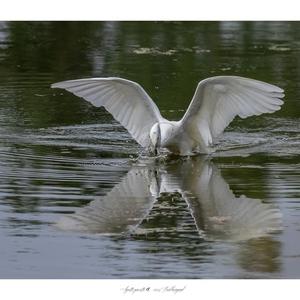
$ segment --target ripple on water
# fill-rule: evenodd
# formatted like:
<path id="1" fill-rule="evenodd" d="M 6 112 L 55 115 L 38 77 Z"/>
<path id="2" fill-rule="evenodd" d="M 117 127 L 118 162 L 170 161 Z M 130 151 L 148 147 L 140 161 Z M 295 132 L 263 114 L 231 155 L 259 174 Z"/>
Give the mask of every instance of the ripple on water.
<path id="1" fill-rule="evenodd" d="M 219 157 L 226 156 L 247 156 L 261 153 L 265 153 L 269 155 L 286 157 L 289 156 L 299 156 L 300 140 L 300 121 L 297 119 L 276 119 L 276 123 L 274 118 L 270 117 L 260 117 L 262 120 L 262 126 L 254 129 L 247 129 L 239 128 L 232 130 L 230 126 L 219 139 L 216 146 L 217 151 L 214 155 Z"/>
<path id="2" fill-rule="evenodd" d="M 50 232 L 58 233 L 57 226 L 53 226 L 61 217 L 68 217 L 79 220 L 86 218 L 97 223 L 111 222 L 116 210 L 112 211 L 110 203 L 103 200 L 109 192 L 121 182 L 131 168 L 130 154 L 139 152 L 140 148 L 118 124 L 106 124 L 65 126 L 26 130 L 22 134 L 14 132 L 9 135 L 4 129 L 1 135 L 2 143 L 0 150 L 0 213 L 1 227 L 6 226 L 8 236 L 33 239 L 38 238 L 47 227 L 51 228 Z M 187 202 L 177 191 L 163 193 L 149 206 L 141 206 L 142 217 L 132 217 L 132 230 L 124 234 L 111 232 L 103 235 L 80 232 L 77 236 L 85 238 L 84 245 L 100 239 L 104 244 L 107 239 L 109 253 L 114 250 L 110 248 L 124 240 L 124 249 L 118 252 L 118 256 L 126 256 L 125 248 L 134 251 L 135 266 L 140 265 L 139 271 L 135 273 L 137 278 L 150 276 L 154 278 L 158 273 L 173 277 L 173 267 L 176 262 L 179 271 L 181 268 L 188 278 L 207 276 L 215 272 L 213 266 L 219 263 L 215 261 L 216 255 L 231 260 L 227 255 L 228 248 L 237 251 L 237 245 L 230 243 L 231 231 L 229 235 L 229 243 L 225 241 L 225 236 L 222 227 L 223 218 L 211 217 L 207 220 L 216 220 L 222 222 L 214 225 L 212 232 L 204 215 L 196 222 L 197 201 Z M 214 154 L 219 160 L 227 157 L 254 155 L 254 153 L 267 153 L 272 156 L 281 154 L 296 155 L 298 145 L 297 122 L 291 122 L 278 127 L 270 126 L 264 132 L 261 127 L 247 133 L 240 128 L 227 131 L 220 142 L 218 151 Z M 290 194 L 297 191 L 296 178 L 282 181 L 282 176 L 286 177 L 285 171 L 292 171 L 288 165 L 280 171 L 275 164 L 264 165 L 278 174 L 279 178 L 270 182 L 270 187 L 275 187 L 268 197 L 275 197 L 284 191 Z M 126 276 L 128 261 L 123 259 L 115 265 L 113 272 L 109 267 L 107 271 L 112 276 Z M 172 173 L 179 161 L 163 160 L 162 166 L 172 168 L 168 170 L 162 170 L 165 175 Z M 148 165 L 155 164 L 155 160 L 147 158 L 135 164 L 140 168 L 149 171 Z M 130 211 L 119 203 L 127 197 L 123 194 L 118 198 L 120 216 L 126 216 Z M 299 205 L 285 203 L 283 211 L 289 209 L 294 211 Z M 258 246 L 246 243 L 239 251 L 243 252 Z M 173 174 L 167 183 L 174 189 L 177 183 Z M 145 254 L 151 263 L 143 267 L 142 262 Z M 20 248 L 18 253 L 33 253 L 33 250 Z M 206 267 L 206 271 L 197 269 L 199 262 Z M 95 214 L 97 206 L 102 209 L 101 215 Z M 248 168 L 263 168 L 249 163 Z M 185 257 L 184 261 L 178 264 L 178 257 Z M 151 191 L 155 186 L 152 180 L 149 184 Z M 82 209 L 82 216 L 76 214 L 77 209 Z M 230 168 L 225 162 L 221 168 Z M 94 214 L 84 215 L 88 210 Z M 188 263 L 190 272 L 185 271 Z M 130 196 L 128 202 L 135 200 Z M 271 247 L 266 241 L 266 248 Z M 194 208 L 194 216 L 190 211 Z M 116 252 L 112 253 L 115 260 Z M 242 258 L 244 264 L 249 264 Z M 259 277 L 267 276 L 262 273 Z M 164 267 L 160 264 L 164 260 Z"/>
<path id="3" fill-rule="evenodd" d="M 0 217 L 5 217 L 6 221 L 1 223 L 1 227 L 7 224 L 13 229 L 15 225 L 23 230 L 24 235 L 31 228 L 39 228 L 42 223 L 46 225 L 56 221 L 55 214 L 62 214 L 74 212 L 74 207 L 85 205 L 97 195 L 105 194 L 122 176 L 128 170 L 128 160 L 124 160 L 118 152 L 122 148 L 120 136 L 113 144 L 109 145 L 109 138 L 105 132 L 110 133 L 107 126 L 88 126 L 82 126 L 29 130 L 25 133 L 1 134 L 2 144 L 0 148 Z M 127 157 L 125 153 L 130 148 L 135 147 L 135 144 L 126 143 L 124 149 L 123 156 Z M 101 140 L 96 139 L 100 127 L 102 131 Z M 103 150 L 105 146 L 109 155 L 103 157 Z M 118 130 L 117 126 L 112 126 L 112 130 Z M 101 148 L 104 140 L 107 144 Z M 116 158 L 113 158 L 113 153 L 116 153 Z M 33 218 L 34 222 L 29 221 Z"/>

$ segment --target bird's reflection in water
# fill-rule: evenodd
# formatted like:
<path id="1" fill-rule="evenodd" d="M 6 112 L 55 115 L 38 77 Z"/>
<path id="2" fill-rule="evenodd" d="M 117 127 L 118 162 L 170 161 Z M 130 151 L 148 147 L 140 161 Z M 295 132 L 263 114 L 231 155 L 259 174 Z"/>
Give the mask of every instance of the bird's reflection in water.
<path id="1" fill-rule="evenodd" d="M 122 234 L 126 233 L 137 234 L 145 233 L 147 226 L 143 226 L 147 219 L 151 218 L 151 209 L 155 206 L 155 214 L 161 213 L 160 219 L 168 217 L 163 209 L 157 209 L 157 203 L 166 199 L 171 195 L 175 195 L 185 201 L 185 207 L 189 214 L 193 228 L 197 230 L 202 238 L 211 240 L 222 239 L 238 241 L 265 236 L 270 233 L 281 229 L 281 216 L 279 210 L 272 205 L 264 203 L 260 200 L 249 198 L 245 196 L 236 197 L 228 186 L 217 167 L 207 158 L 198 156 L 184 159 L 171 160 L 148 158 L 135 164 L 120 183 L 115 186 L 107 195 L 93 201 L 87 206 L 79 209 L 73 214 L 65 216 L 56 224 L 60 229 L 101 234 Z"/>
<path id="2" fill-rule="evenodd" d="M 72 215 L 67 215 L 60 220 L 56 225 L 61 229 L 81 232 L 105 234 L 119 234 L 129 232 L 133 232 L 145 218 L 150 211 L 158 195 L 158 190 L 155 172 L 153 169 L 146 167 L 133 167 L 127 174 L 120 183 L 115 186 L 106 196 L 98 198 L 91 202 L 86 207 L 80 208 Z"/>

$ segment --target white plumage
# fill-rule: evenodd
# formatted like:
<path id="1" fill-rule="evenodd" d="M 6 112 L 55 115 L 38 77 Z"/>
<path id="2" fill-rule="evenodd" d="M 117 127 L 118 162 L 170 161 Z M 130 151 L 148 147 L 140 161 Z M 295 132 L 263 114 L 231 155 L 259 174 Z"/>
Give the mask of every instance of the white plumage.
<path id="1" fill-rule="evenodd" d="M 103 106 L 119 122 L 124 126 L 135 140 L 142 146 L 155 151 L 163 148 L 180 155 L 191 155 L 195 153 L 209 153 L 215 138 L 221 134 L 236 115 L 243 118 L 264 113 L 272 113 L 278 110 L 283 103 L 284 91 L 279 87 L 263 82 L 252 79 L 235 76 L 216 76 L 200 81 L 188 109 L 180 121 L 169 121 L 162 117 L 157 106 L 139 84 L 125 79 L 117 78 L 96 78 L 65 81 L 54 84 L 50 87 L 65 89 L 99 107 Z"/>

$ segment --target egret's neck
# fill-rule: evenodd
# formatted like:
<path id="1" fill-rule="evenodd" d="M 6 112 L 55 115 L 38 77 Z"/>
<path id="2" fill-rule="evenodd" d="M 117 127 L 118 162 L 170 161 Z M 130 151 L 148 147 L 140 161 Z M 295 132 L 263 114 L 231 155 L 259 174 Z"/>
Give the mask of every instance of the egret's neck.
<path id="1" fill-rule="evenodd" d="M 165 147 L 165 145 L 168 141 L 175 133 L 177 129 L 177 123 L 179 122 L 171 121 L 160 122 L 161 140 L 161 146 L 164 147 Z"/>
<path id="2" fill-rule="evenodd" d="M 161 145 L 161 130 L 160 125 L 159 123 L 155 123 L 152 127 L 150 131 L 150 139 L 152 151 L 156 152 L 157 150 Z"/>

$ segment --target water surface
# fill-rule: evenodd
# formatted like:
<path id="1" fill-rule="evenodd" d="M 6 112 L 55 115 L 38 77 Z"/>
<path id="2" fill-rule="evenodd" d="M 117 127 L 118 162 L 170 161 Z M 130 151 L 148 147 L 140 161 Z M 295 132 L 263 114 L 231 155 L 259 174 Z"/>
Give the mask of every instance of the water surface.
<path id="1" fill-rule="evenodd" d="M 300 278 L 300 170 L 299 139 L 300 97 L 300 22 L 40 22 L 1 22 L 0 30 L 0 278 L 272 278 Z M 286 92 L 285 104 L 278 113 L 243 120 L 235 118 L 216 144 L 217 150 L 212 157 L 168 158 L 153 159 L 147 156 L 122 127 L 103 108 L 95 108 L 86 102 L 64 91 L 49 89 L 50 84 L 62 80 L 89 77 L 119 76 L 139 82 L 156 102 L 166 118 L 177 119 L 182 116 L 190 101 L 199 80 L 216 75 L 239 75 L 266 81 L 284 88 Z"/>

